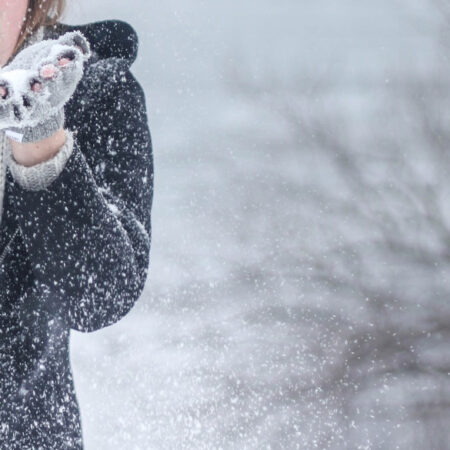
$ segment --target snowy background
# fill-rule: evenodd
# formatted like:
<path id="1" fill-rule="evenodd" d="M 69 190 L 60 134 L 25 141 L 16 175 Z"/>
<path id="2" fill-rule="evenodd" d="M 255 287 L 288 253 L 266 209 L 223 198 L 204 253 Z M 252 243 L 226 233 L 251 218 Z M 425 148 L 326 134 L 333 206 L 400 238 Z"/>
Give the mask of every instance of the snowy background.
<path id="1" fill-rule="evenodd" d="M 450 448 L 450 148 L 450 8 L 446 0 L 222 0 L 72 0 L 65 21 L 78 24 L 111 18 L 128 21 L 138 32 L 141 47 L 133 71 L 145 90 L 154 146 L 155 188 L 152 218 L 153 234 L 149 278 L 142 297 L 127 317 L 114 326 L 91 334 L 73 333 L 71 352 L 87 450 L 120 449 L 373 449 L 444 450 Z"/>

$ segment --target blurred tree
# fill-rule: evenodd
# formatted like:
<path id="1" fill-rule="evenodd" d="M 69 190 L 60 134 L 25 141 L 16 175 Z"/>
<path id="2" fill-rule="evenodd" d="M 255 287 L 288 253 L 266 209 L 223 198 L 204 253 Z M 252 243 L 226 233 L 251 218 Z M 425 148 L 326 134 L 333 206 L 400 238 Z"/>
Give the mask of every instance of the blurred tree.
<path id="1" fill-rule="evenodd" d="M 348 93 L 344 102 L 334 101 L 342 87 L 317 79 L 310 73 L 283 87 L 268 79 L 258 87 L 237 72 L 230 73 L 230 84 L 259 105 L 282 119 L 283 137 L 259 142 L 261 151 L 276 152 L 274 157 L 292 161 L 292 154 L 296 157 L 297 179 L 284 180 L 274 191 L 285 197 L 287 191 L 296 194 L 298 213 L 298 235 L 285 250 L 295 262 L 296 271 L 286 276 L 298 290 L 297 303 L 288 311 L 306 338 L 305 351 L 315 352 L 316 367 L 299 371 L 292 394 L 310 419 L 309 425 L 301 424 L 303 436 L 309 433 L 309 448 L 330 448 L 443 450 L 450 448 L 450 98 L 450 66 L 448 54 L 425 74 L 413 73 L 399 75 L 384 85 L 365 90 L 356 108 L 348 107 Z M 436 0 L 433 4 L 441 11 L 442 24 L 436 31 L 436 46 L 450 52 L 450 1 Z M 273 269 L 283 271 L 282 265 Z"/>

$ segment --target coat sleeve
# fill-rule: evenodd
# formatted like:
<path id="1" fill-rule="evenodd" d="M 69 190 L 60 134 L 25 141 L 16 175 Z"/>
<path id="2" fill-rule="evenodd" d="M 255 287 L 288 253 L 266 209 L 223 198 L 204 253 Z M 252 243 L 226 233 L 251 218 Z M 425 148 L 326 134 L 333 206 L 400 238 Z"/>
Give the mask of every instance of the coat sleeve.
<path id="1" fill-rule="evenodd" d="M 27 189 L 15 179 L 11 191 L 11 200 L 34 275 L 35 284 L 42 292 L 43 308 L 61 316 L 68 327 L 81 331 L 93 331 L 117 322 L 130 310 L 142 292 L 147 277 L 151 239 L 151 211 L 153 195 L 153 155 L 143 90 L 129 70 L 124 70 L 96 100 L 97 106 L 87 107 L 79 130 L 66 131 L 73 142 L 72 151 L 63 168 L 52 182 L 37 190 Z"/>

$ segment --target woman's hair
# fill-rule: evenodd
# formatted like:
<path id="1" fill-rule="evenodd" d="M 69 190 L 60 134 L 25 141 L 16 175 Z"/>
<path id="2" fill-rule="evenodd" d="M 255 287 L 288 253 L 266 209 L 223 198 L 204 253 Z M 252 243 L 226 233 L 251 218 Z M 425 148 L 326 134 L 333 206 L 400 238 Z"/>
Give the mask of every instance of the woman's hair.
<path id="1" fill-rule="evenodd" d="M 17 42 L 13 52 L 13 55 L 19 50 L 24 41 L 37 29 L 41 26 L 54 25 L 63 14 L 66 4 L 66 0 L 29 0 L 26 16 Z"/>

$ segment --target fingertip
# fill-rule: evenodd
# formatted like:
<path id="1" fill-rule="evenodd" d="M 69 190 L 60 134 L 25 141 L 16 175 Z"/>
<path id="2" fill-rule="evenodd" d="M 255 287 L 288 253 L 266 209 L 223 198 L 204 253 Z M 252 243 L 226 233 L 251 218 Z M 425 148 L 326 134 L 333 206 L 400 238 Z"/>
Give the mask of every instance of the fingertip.
<path id="1" fill-rule="evenodd" d="M 42 83 L 38 82 L 39 81 L 34 81 L 31 86 L 31 90 L 34 92 L 40 92 L 42 89 Z"/>
<path id="2" fill-rule="evenodd" d="M 72 61 L 68 58 L 64 57 L 60 59 L 59 58 L 58 65 L 62 67 L 63 67 L 70 63 Z"/>
<path id="3" fill-rule="evenodd" d="M 46 64 L 40 69 L 40 73 L 41 77 L 45 79 L 49 79 L 53 77 L 56 74 L 57 70 L 56 66 L 52 64 Z"/>

